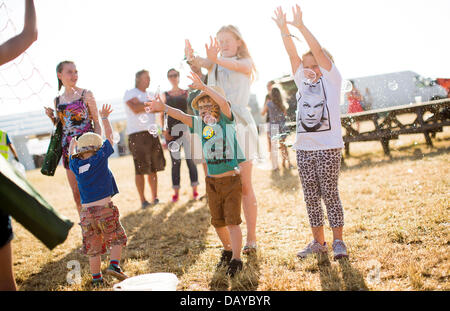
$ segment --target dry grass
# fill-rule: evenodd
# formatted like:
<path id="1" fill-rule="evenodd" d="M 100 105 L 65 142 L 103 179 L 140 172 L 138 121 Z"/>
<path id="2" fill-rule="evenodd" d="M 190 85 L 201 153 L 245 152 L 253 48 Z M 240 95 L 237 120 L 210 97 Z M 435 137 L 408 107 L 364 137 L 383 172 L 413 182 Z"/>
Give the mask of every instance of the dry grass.
<path id="1" fill-rule="evenodd" d="M 209 211 L 204 201 L 189 201 L 190 192 L 187 170 L 183 163 L 181 201 L 175 204 L 162 204 L 144 211 L 140 209 L 137 193 L 135 189 L 133 164 L 130 156 L 112 159 L 110 165 L 121 192 L 114 199 L 121 212 L 121 220 L 128 234 L 129 242 L 124 251 L 122 266 L 129 275 L 157 272 L 174 272 L 180 280 L 178 290 L 450 290 L 449 237 L 450 230 L 449 213 L 449 187 L 450 133 L 448 127 L 442 134 L 438 132 L 434 148 L 428 148 L 422 135 L 401 136 L 399 141 L 392 141 L 392 158 L 384 157 L 379 142 L 351 144 L 352 157 L 347 159 L 340 176 L 340 191 L 346 218 L 345 239 L 349 248 L 350 260 L 334 261 L 330 258 L 310 258 L 300 263 L 294 254 L 312 239 L 297 170 L 281 171 L 281 175 L 259 169 L 254 169 L 254 183 L 259 207 L 258 226 L 259 249 L 256 257 L 244 258 L 244 272 L 232 282 L 225 275 L 223 270 L 216 271 L 215 265 L 220 255 L 220 243 L 209 223 Z M 14 222 L 15 238 L 13 242 L 15 274 L 20 290 L 92 290 L 87 259 L 78 253 L 81 243 L 80 227 L 75 224 L 65 243 L 50 251 L 21 226 Z M 58 211 L 77 223 L 77 216 L 64 170 L 59 168 L 53 178 L 43 176 L 37 171 L 28 172 L 28 179 Z M 82 282 L 78 285 L 70 285 L 65 281 L 70 260 L 79 260 L 82 268 Z M 160 198 L 167 203 L 171 196 L 170 166 L 159 177 Z M 332 242 L 331 231 L 326 228 L 326 240 Z M 107 291 L 115 281 L 107 276 Z M 203 172 L 199 165 L 199 174 L 203 179 Z M 204 193 L 204 182 L 199 191 Z M 241 226 L 245 235 L 245 222 Z M 291 150 L 290 155 L 294 161 L 294 154 Z"/>

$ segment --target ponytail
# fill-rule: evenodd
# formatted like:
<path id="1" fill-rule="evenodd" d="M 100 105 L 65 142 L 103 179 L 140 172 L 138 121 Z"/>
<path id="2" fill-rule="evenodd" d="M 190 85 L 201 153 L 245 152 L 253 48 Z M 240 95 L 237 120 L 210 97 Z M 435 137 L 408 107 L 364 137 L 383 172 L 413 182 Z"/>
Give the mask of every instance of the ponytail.
<path id="1" fill-rule="evenodd" d="M 56 70 L 57 73 L 61 73 L 65 64 L 74 64 L 74 62 L 70 61 L 62 61 L 57 65 Z M 60 91 L 60 90 L 63 85 L 62 81 L 57 77 L 58 81 L 58 91 Z"/>

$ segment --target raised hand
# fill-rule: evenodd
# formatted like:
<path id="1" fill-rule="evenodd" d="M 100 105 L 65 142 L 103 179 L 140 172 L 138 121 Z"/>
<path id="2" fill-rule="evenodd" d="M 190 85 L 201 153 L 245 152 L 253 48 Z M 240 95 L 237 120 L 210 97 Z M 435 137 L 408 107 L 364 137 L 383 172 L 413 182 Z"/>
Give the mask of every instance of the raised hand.
<path id="1" fill-rule="evenodd" d="M 113 110 L 112 111 L 111 105 L 107 104 L 103 104 L 102 108 L 99 112 L 101 118 L 108 118 L 110 114 L 111 114 Z"/>
<path id="2" fill-rule="evenodd" d="M 197 74 L 191 71 L 191 76 L 188 76 L 189 79 L 193 81 L 194 82 L 190 85 L 188 86 L 194 89 L 200 90 L 204 90 L 206 87 L 206 86 L 201 79 Z"/>
<path id="3" fill-rule="evenodd" d="M 213 39 L 210 35 L 210 45 L 205 44 L 206 51 L 207 57 L 209 60 L 215 63 L 217 60 L 219 51 L 220 51 L 219 45 L 216 38 L 213 41 Z"/>
<path id="4" fill-rule="evenodd" d="M 294 26 L 298 28 L 300 28 L 304 26 L 302 17 L 302 13 L 301 9 L 299 5 L 294 6 L 296 7 L 292 7 L 293 17 L 293 21 L 291 22 L 287 21 L 287 23 Z"/>
<path id="5" fill-rule="evenodd" d="M 189 40 L 187 38 L 185 41 L 185 56 L 187 60 L 188 61 L 192 61 L 194 57 L 194 50 L 193 50 Z"/>
<path id="6" fill-rule="evenodd" d="M 286 13 L 283 13 L 281 6 L 274 11 L 275 17 L 272 17 L 272 18 L 276 23 L 280 30 L 285 30 L 287 29 L 286 18 Z"/>

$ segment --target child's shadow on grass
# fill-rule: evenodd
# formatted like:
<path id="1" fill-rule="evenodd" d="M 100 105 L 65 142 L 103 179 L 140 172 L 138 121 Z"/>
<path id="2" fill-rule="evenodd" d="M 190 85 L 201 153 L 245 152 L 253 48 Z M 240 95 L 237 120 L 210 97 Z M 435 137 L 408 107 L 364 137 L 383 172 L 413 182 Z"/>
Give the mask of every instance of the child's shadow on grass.
<path id="1" fill-rule="evenodd" d="M 192 211 L 187 211 L 196 202 L 190 201 L 178 207 L 171 203 L 167 204 L 162 207 L 149 207 L 145 210 L 140 210 L 131 213 L 120 219 L 128 238 L 127 246 L 124 246 L 121 264 L 127 274 L 127 265 L 137 260 L 147 260 L 149 264 L 144 264 L 142 270 L 137 273 L 168 272 L 174 273 L 179 277 L 187 271 L 190 265 L 194 264 L 199 255 L 203 251 L 209 223 L 208 219 L 209 211 L 204 203 L 199 202 L 200 206 Z M 90 277 L 88 257 L 80 253 L 81 241 L 69 253 L 59 260 L 47 263 L 38 273 L 33 274 L 25 280 L 17 279 L 20 290 L 52 290 L 67 289 L 67 285 L 76 290 L 94 290 Z M 82 278 L 80 285 L 68 285 L 68 277 L 78 268 Z M 110 282 L 109 277 L 104 277 L 106 284 L 98 289 L 109 289 L 117 280 Z M 109 257 L 109 253 L 102 256 L 103 269 Z M 76 265 L 70 265 L 71 260 Z M 176 210 L 170 213 L 176 206 Z M 47 280 L 51 278 L 51 283 Z"/>
<path id="2" fill-rule="evenodd" d="M 318 265 L 319 269 L 321 286 L 323 291 L 339 291 L 343 290 L 354 291 L 367 291 L 368 289 L 363 276 L 361 272 L 351 266 L 348 258 L 343 258 L 338 260 L 341 272 L 337 267 L 332 265 L 328 257 L 323 257 L 318 258 Z"/>
<path id="3" fill-rule="evenodd" d="M 125 259 L 132 260 L 141 260 L 145 259 L 147 262 L 143 267 L 142 273 L 169 272 L 175 274 L 179 277 L 189 270 L 189 267 L 195 264 L 200 254 L 204 251 L 207 232 L 210 226 L 209 217 L 209 210 L 207 206 L 204 202 L 196 201 L 191 200 L 180 206 L 172 203 L 167 204 L 163 211 L 154 217 L 141 220 L 140 227 L 129 240 L 127 247 Z M 192 208 L 194 204 L 200 205 L 192 210 Z"/>

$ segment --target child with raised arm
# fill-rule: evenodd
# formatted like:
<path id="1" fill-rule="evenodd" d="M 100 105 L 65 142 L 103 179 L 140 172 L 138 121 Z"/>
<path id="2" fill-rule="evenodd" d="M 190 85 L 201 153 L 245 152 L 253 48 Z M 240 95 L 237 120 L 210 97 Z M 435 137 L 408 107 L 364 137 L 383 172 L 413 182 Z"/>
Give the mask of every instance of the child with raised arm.
<path id="1" fill-rule="evenodd" d="M 82 253 L 89 256 L 90 269 L 92 274 L 92 282 L 94 286 L 102 284 L 103 280 L 101 271 L 101 256 L 110 250 L 110 265 L 105 272 L 121 280 L 126 279 L 127 275 L 122 272 L 119 264 L 121 257 L 122 248 L 127 242 L 127 237 L 119 219 L 119 210 L 113 203 L 111 199 L 118 191 L 114 177 L 108 167 L 108 158 L 114 152 L 111 126 L 108 117 L 112 111 L 110 105 L 103 105 L 100 114 L 107 139 L 103 142 L 101 135 L 90 132 L 84 134 L 77 139 L 73 138 L 70 144 L 69 151 L 70 158 L 69 167 L 75 174 L 80 192 L 82 206 L 80 214 L 80 225 L 82 229 L 82 236 L 83 240 Z M 76 146 L 76 153 L 73 152 Z"/>
<path id="2" fill-rule="evenodd" d="M 298 89 L 297 96 L 297 115 L 296 142 L 293 147 L 297 152 L 298 169 L 303 189 L 305 201 L 314 240 L 296 255 L 301 259 L 311 254 L 326 254 L 328 249 L 324 237 L 324 231 L 323 227 L 324 219 L 321 203 L 321 197 L 324 200 L 330 225 L 332 228 L 334 241 L 332 246 L 335 259 L 348 257 L 346 246 L 342 239 L 342 235 L 344 223 L 344 215 L 338 188 L 338 181 L 341 159 L 341 150 L 344 146 L 341 132 L 340 109 L 341 76 L 330 55 L 320 44 L 303 23 L 301 8 L 297 5 L 292 8 L 293 16 L 293 22 L 286 22 L 286 15 L 279 6 L 275 12 L 275 21 L 281 32 L 282 39 L 290 60 L 295 83 Z M 287 25 L 292 25 L 300 31 L 311 50 L 300 58 L 298 54 Z"/>
<path id="3" fill-rule="evenodd" d="M 191 72 L 190 79 L 194 82 L 190 87 L 201 91 L 192 102 L 193 108 L 199 111 L 199 116 L 188 115 L 177 109 L 165 105 L 158 99 L 148 103 L 152 112 L 164 112 L 173 118 L 179 120 L 189 126 L 191 133 L 197 133 L 202 141 L 202 147 L 208 170 L 208 175 L 205 180 L 209 207 L 211 215 L 211 223 L 214 227 L 224 247 L 221 258 L 216 267 L 227 266 L 227 274 L 232 277 L 242 269 L 242 262 L 240 258 L 240 254 L 242 243 L 241 216 L 242 185 L 238 167 L 240 162 L 245 161 L 244 157 L 237 141 L 233 114 L 230 107 L 230 103 L 226 101 L 224 91 L 219 87 L 215 86 L 207 87 L 196 74 Z"/>

